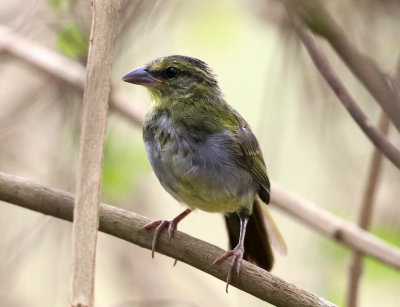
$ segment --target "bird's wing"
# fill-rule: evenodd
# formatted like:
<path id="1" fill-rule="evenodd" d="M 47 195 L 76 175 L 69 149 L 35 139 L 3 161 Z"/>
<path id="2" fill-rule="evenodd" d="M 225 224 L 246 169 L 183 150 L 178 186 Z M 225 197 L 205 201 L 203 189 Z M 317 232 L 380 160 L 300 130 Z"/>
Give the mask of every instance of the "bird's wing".
<path id="1" fill-rule="evenodd" d="M 246 127 L 240 127 L 235 135 L 236 141 L 239 145 L 242 151 L 241 155 L 238 155 L 237 161 L 239 165 L 250 171 L 250 172 L 261 186 L 258 192 L 259 196 L 265 203 L 269 203 L 270 191 L 270 182 L 268 178 L 266 168 L 258 142 L 256 138 L 248 126 Z M 262 208 L 265 214 L 265 225 L 267 229 L 267 233 L 272 247 L 281 255 L 286 255 L 287 251 L 287 248 L 284 240 L 274 221 L 268 211 L 267 206 L 256 202 L 256 205 Z M 259 209 L 253 208 L 255 210 L 261 211 Z"/>
<path id="2" fill-rule="evenodd" d="M 235 134 L 235 140 L 241 149 L 241 153 L 238 154 L 237 159 L 237 163 L 241 166 L 248 170 L 254 177 L 261 186 L 259 193 L 261 198 L 264 202 L 269 203 L 270 187 L 270 182 L 268 178 L 265 164 L 262 155 L 258 142 L 256 138 L 252 132 L 249 127 L 239 127 Z"/>

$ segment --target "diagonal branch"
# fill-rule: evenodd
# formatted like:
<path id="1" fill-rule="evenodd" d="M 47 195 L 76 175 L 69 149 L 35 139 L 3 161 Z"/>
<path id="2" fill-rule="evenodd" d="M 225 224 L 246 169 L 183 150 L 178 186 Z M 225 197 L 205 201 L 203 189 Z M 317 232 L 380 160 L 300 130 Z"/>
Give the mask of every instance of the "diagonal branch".
<path id="1" fill-rule="evenodd" d="M 313 38 L 311 33 L 298 22 L 294 19 L 294 26 L 297 34 L 306 48 L 316 67 L 327 82 L 353 118 L 360 127 L 373 143 L 390 161 L 400 169 L 400 150 L 393 145 L 387 138 L 385 134 L 380 131 L 369 119 L 358 105 L 337 75 L 333 69 L 323 51 L 318 47 Z"/>
<path id="2" fill-rule="evenodd" d="M 349 222 L 343 220 L 328 212 L 318 208 L 315 204 L 290 194 L 275 184 L 272 184 L 271 202 L 276 205 L 285 212 L 314 230 L 318 231 L 319 233 L 362 253 L 378 260 L 399 270 L 400 270 L 400 250 L 392 246 L 368 232 L 363 230 Z"/>
<path id="3" fill-rule="evenodd" d="M 390 77 L 383 73 L 371 59 L 360 52 L 356 47 L 347 37 L 344 31 L 328 13 L 319 0 L 285 0 L 286 6 L 289 12 L 294 14 L 304 21 L 310 30 L 326 39 L 331 45 L 353 73 L 363 84 L 365 87 L 381 106 L 385 112 L 389 117 L 398 131 L 400 131 L 400 98 L 398 86 L 393 81 Z"/>
<path id="4" fill-rule="evenodd" d="M 336 306 L 328 301 L 293 285 L 244 260 L 239 278 L 238 276 L 233 277 L 232 285 L 267 302 L 277 306 L 298 307 L 322 306 L 331 307 Z M 72 217 L 74 200 L 73 195 L 55 189 L 51 189 L 24 179 L 2 173 L 0 173 L 0 199 L 13 204 L 62 219 L 71 221 Z M 219 265 L 211 265 L 212 261 L 223 253 L 222 249 L 178 231 L 177 231 L 171 241 L 166 233 L 161 234 L 156 251 L 186 263 L 225 282 L 229 261 L 225 261 Z M 100 204 L 100 222 L 99 227 L 101 231 L 133 243 L 150 250 L 154 231 L 146 231 L 142 228 L 149 220 L 132 212 L 108 205 Z"/>
<path id="5" fill-rule="evenodd" d="M 0 51 L 6 52 L 14 56 L 64 82 L 78 89 L 83 91 L 86 73 L 86 68 L 79 63 L 64 56 L 57 52 L 29 40 L 14 32 L 10 29 L 0 25 Z M 112 91 L 111 95 L 110 108 L 114 111 L 135 124 L 140 125 L 144 117 L 145 111 L 130 99 L 129 101 L 119 93 Z"/>

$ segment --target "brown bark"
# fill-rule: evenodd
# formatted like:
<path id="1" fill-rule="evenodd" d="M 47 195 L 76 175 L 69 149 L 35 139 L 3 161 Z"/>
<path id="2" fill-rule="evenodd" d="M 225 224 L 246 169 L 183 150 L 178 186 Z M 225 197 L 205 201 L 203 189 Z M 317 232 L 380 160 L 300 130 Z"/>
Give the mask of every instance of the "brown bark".
<path id="1" fill-rule="evenodd" d="M 289 307 L 336 306 L 330 302 L 314 294 L 299 288 L 246 261 L 243 261 L 240 276 L 234 274 L 232 282 L 233 286 L 274 305 Z M 71 221 L 72 217 L 74 200 L 73 195 L 59 190 L 48 188 L 24 179 L 2 173 L 0 173 L 0 200 L 15 204 L 22 207 L 66 220 Z M 226 260 L 219 265 L 212 265 L 213 261 L 225 251 L 216 246 L 192 237 L 184 233 L 177 231 L 171 240 L 165 231 L 160 235 L 156 251 L 188 264 L 221 280 L 225 281 L 230 261 Z M 105 204 L 100 204 L 100 219 L 99 230 L 114 236 L 151 250 L 154 231 L 144 230 L 143 226 L 151 221 L 135 213 Z M 221 284 L 221 291 L 224 291 L 225 285 Z"/>

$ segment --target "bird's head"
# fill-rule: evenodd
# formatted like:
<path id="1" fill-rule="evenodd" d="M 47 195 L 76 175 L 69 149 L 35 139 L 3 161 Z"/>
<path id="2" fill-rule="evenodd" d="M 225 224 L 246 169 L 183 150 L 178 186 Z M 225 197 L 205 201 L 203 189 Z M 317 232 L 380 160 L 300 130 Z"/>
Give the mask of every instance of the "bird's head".
<path id="1" fill-rule="evenodd" d="M 208 100 L 213 96 L 221 94 L 214 74 L 204 62 L 195 58 L 178 55 L 161 57 L 154 60 L 145 66 L 136 69 L 123 76 L 121 80 L 131 83 L 145 86 L 150 92 L 156 104 L 165 104 L 174 103 L 195 98 L 197 99 L 202 97 Z"/>

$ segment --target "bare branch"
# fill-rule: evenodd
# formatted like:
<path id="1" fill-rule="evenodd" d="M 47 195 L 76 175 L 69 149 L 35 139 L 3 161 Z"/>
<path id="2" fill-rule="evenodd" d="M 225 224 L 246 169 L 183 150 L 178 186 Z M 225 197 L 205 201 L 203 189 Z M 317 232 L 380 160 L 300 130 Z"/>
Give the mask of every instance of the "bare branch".
<path id="1" fill-rule="evenodd" d="M 311 293 L 297 287 L 244 260 L 239 278 L 236 274 L 233 278 L 232 285 L 242 290 L 274 305 L 291 307 L 336 306 L 330 302 Z M 0 173 L 0 199 L 7 202 L 12 203 L 25 208 L 70 221 L 72 220 L 73 204 L 73 195 L 55 189 L 51 189 L 24 179 L 2 173 Z M 156 251 L 186 263 L 225 282 L 229 261 L 225 261 L 219 265 L 212 265 L 213 260 L 223 252 L 220 248 L 192 237 L 179 231 L 174 234 L 173 239 L 169 239 L 168 234 L 161 233 Z M 132 212 L 101 203 L 100 208 L 100 222 L 99 227 L 101 231 L 133 243 L 150 250 L 154 232 L 141 229 L 149 220 Z M 221 292 L 226 287 L 221 285 Z"/>
<path id="2" fill-rule="evenodd" d="M 373 143 L 390 161 L 400 169 L 400 152 L 387 138 L 368 118 L 350 94 L 343 83 L 336 74 L 333 69 L 323 51 L 318 47 L 313 38 L 311 33 L 298 22 L 294 21 L 294 24 L 296 32 L 306 48 L 315 65 L 321 74 L 322 75 L 353 118 L 360 127 Z"/>
<path id="3" fill-rule="evenodd" d="M 375 146 L 369 167 L 366 184 L 364 191 L 359 214 L 358 224 L 361 229 L 369 230 L 369 228 L 372 216 L 373 206 L 378 185 L 379 176 L 381 172 L 382 158 L 382 154 Z M 357 307 L 357 301 L 358 287 L 363 268 L 362 261 L 363 254 L 358 251 L 353 251 L 349 265 L 349 279 L 347 293 L 347 307 Z M 390 122 L 389 119 L 383 111 L 381 113 L 379 123 L 379 128 L 385 136 L 388 134 L 389 126 Z"/>
<path id="4" fill-rule="evenodd" d="M 68 58 L 52 50 L 42 46 L 32 41 L 26 39 L 6 27 L 0 25 L 0 50 L 8 53 L 26 62 L 60 80 L 82 91 L 84 87 L 86 68 L 79 63 Z M 124 99 L 122 95 L 117 92 L 111 92 L 110 108 L 135 124 L 141 124 L 143 120 L 145 112 L 138 104 L 130 100 L 129 102 Z"/>
<path id="5" fill-rule="evenodd" d="M 382 155 L 375 147 L 372 156 L 366 184 L 360 209 L 358 224 L 360 228 L 367 230 L 369 229 L 372 216 L 373 204 L 378 185 L 379 178 L 382 168 Z M 349 278 L 346 297 L 347 307 L 356 307 L 358 298 L 359 283 L 363 270 L 363 264 L 362 260 L 364 255 L 361 252 L 353 251 L 349 265 Z M 389 119 L 385 113 L 381 112 L 379 123 L 379 128 L 382 133 L 388 135 L 390 124 Z M 400 81 L 400 56 L 397 63 L 397 68 L 395 74 L 394 79 L 398 84 Z"/>
<path id="6" fill-rule="evenodd" d="M 345 33 L 325 9 L 319 0 L 285 0 L 288 10 L 301 18 L 312 31 L 328 40 L 331 45 L 357 78 L 361 81 L 366 88 L 381 106 L 393 123 L 398 131 L 400 131 L 400 100 L 398 86 L 393 82 L 391 78 L 382 72 L 372 60 L 358 51 L 356 47 L 347 37 Z"/>
<path id="7" fill-rule="evenodd" d="M 114 47 L 118 26 L 118 19 L 122 1 L 94 0 L 92 4 L 93 15 L 85 87 L 84 87 L 82 127 L 80 153 L 79 170 L 77 181 L 76 197 L 74 205 L 74 214 L 72 240 L 72 260 L 71 293 L 70 304 L 74 307 L 92 307 L 94 303 L 94 282 L 97 235 L 99 220 L 99 213 L 100 191 L 102 176 L 103 151 L 107 117 L 108 103 L 110 92 L 110 73 L 112 65 Z"/>
<path id="8" fill-rule="evenodd" d="M 301 221 L 313 230 L 315 230 L 328 237 L 351 248 L 385 263 L 399 270 L 400 270 L 400 250 L 390 245 L 382 240 L 350 223 L 343 220 L 326 211 L 319 209 L 315 204 L 292 195 L 286 192 L 275 184 L 272 185 L 271 202 L 296 219 Z"/>

